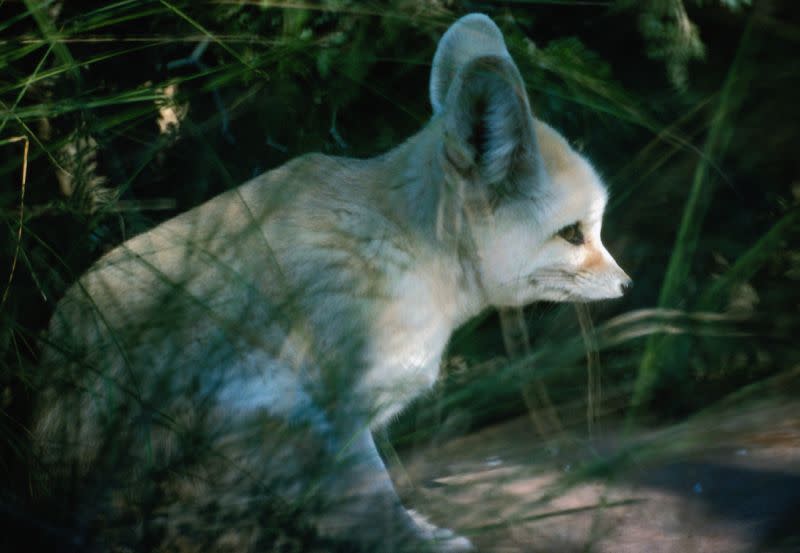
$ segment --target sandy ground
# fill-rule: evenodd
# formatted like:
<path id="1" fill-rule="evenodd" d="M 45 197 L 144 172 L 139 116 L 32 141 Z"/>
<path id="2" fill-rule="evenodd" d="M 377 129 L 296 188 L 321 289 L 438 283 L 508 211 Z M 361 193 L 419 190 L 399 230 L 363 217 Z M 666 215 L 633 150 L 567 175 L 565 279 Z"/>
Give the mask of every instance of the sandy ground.
<path id="1" fill-rule="evenodd" d="M 609 423 L 591 439 L 562 436 L 546 446 L 526 417 L 496 426 L 439 445 L 421 448 L 402 454 L 403 464 L 391 467 L 404 499 L 435 522 L 469 537 L 480 551 L 502 553 L 532 552 L 659 553 L 707 553 L 800 552 L 800 402 L 785 402 L 779 405 L 756 407 L 733 414 L 712 416 L 688 425 L 627 435 Z M 598 460 L 611 458 L 626 450 L 633 453 L 611 463 L 615 474 L 575 479 L 580 483 L 561 489 L 557 485 Z"/>

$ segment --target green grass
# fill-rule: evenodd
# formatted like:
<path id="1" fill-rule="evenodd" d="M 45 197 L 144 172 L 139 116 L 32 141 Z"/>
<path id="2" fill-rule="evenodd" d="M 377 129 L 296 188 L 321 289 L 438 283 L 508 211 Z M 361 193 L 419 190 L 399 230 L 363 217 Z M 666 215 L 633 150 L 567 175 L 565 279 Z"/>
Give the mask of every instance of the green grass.
<path id="1" fill-rule="evenodd" d="M 691 308 L 687 298 L 687 283 L 696 254 L 705 218 L 714 197 L 713 192 L 715 184 L 711 177 L 713 160 L 718 160 L 724 157 L 735 129 L 733 122 L 742 102 L 747 81 L 743 78 L 744 66 L 748 61 L 746 57 L 752 48 L 752 15 L 743 33 L 737 52 L 718 97 L 705 142 L 702 157 L 698 160 L 687 199 L 681 215 L 680 223 L 670 258 L 659 293 L 658 306 L 662 308 Z M 648 340 L 642 359 L 632 397 L 631 416 L 639 415 L 650 401 L 657 378 L 661 360 L 670 355 L 670 337 L 654 336 Z"/>

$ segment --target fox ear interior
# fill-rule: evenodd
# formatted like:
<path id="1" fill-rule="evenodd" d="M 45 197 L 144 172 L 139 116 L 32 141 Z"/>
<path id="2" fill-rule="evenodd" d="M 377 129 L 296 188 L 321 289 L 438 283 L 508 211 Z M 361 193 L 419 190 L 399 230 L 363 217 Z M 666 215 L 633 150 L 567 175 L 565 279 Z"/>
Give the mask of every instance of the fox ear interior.
<path id="1" fill-rule="evenodd" d="M 445 118 L 444 151 L 448 161 L 460 172 L 479 175 L 482 182 L 488 185 L 496 185 L 502 182 L 512 185 L 522 180 L 530 182 L 529 177 L 539 178 L 542 169 L 532 118 L 523 82 L 510 57 L 483 56 L 472 60 L 460 69 L 448 95 L 443 109 Z"/>

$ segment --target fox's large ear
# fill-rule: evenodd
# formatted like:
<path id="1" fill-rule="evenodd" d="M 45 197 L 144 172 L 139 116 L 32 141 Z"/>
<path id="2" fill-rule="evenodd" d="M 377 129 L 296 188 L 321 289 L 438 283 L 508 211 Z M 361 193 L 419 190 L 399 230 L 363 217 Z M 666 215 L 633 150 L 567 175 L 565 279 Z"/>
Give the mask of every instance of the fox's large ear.
<path id="1" fill-rule="evenodd" d="M 500 30 L 490 18 L 482 14 L 469 14 L 456 21 L 445 33 L 440 40 L 433 59 L 430 83 L 430 98 L 434 114 L 438 114 L 442 109 L 449 90 L 459 70 L 473 59 L 484 56 L 510 57 Z"/>
<path id="2" fill-rule="evenodd" d="M 507 50 L 500 31 L 488 17 L 473 13 L 458 20 L 445 34 L 441 40 L 433 62 L 430 90 L 435 115 L 442 117 L 444 128 L 443 145 L 446 162 L 461 173 L 479 176 L 483 183 L 490 185 L 504 181 L 513 186 L 515 182 L 541 182 L 542 170 L 529 104 L 522 77 Z"/>

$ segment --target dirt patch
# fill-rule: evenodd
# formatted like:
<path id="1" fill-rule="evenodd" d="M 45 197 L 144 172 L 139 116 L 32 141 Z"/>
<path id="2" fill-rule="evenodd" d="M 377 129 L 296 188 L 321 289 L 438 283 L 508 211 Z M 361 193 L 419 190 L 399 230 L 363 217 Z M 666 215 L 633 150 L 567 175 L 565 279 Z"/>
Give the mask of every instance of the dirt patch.
<path id="1" fill-rule="evenodd" d="M 481 551 L 502 553 L 537 552 L 658 553 L 749 553 L 757 551 L 800 552 L 800 402 L 744 409 L 732 415 L 719 415 L 664 429 L 627 434 L 612 424 L 594 438 L 575 436 L 543 441 L 527 419 L 522 418 L 450 441 L 439 447 L 420 448 L 404 455 L 404 494 L 408 504 L 429 515 L 433 521 L 469 536 Z"/>

